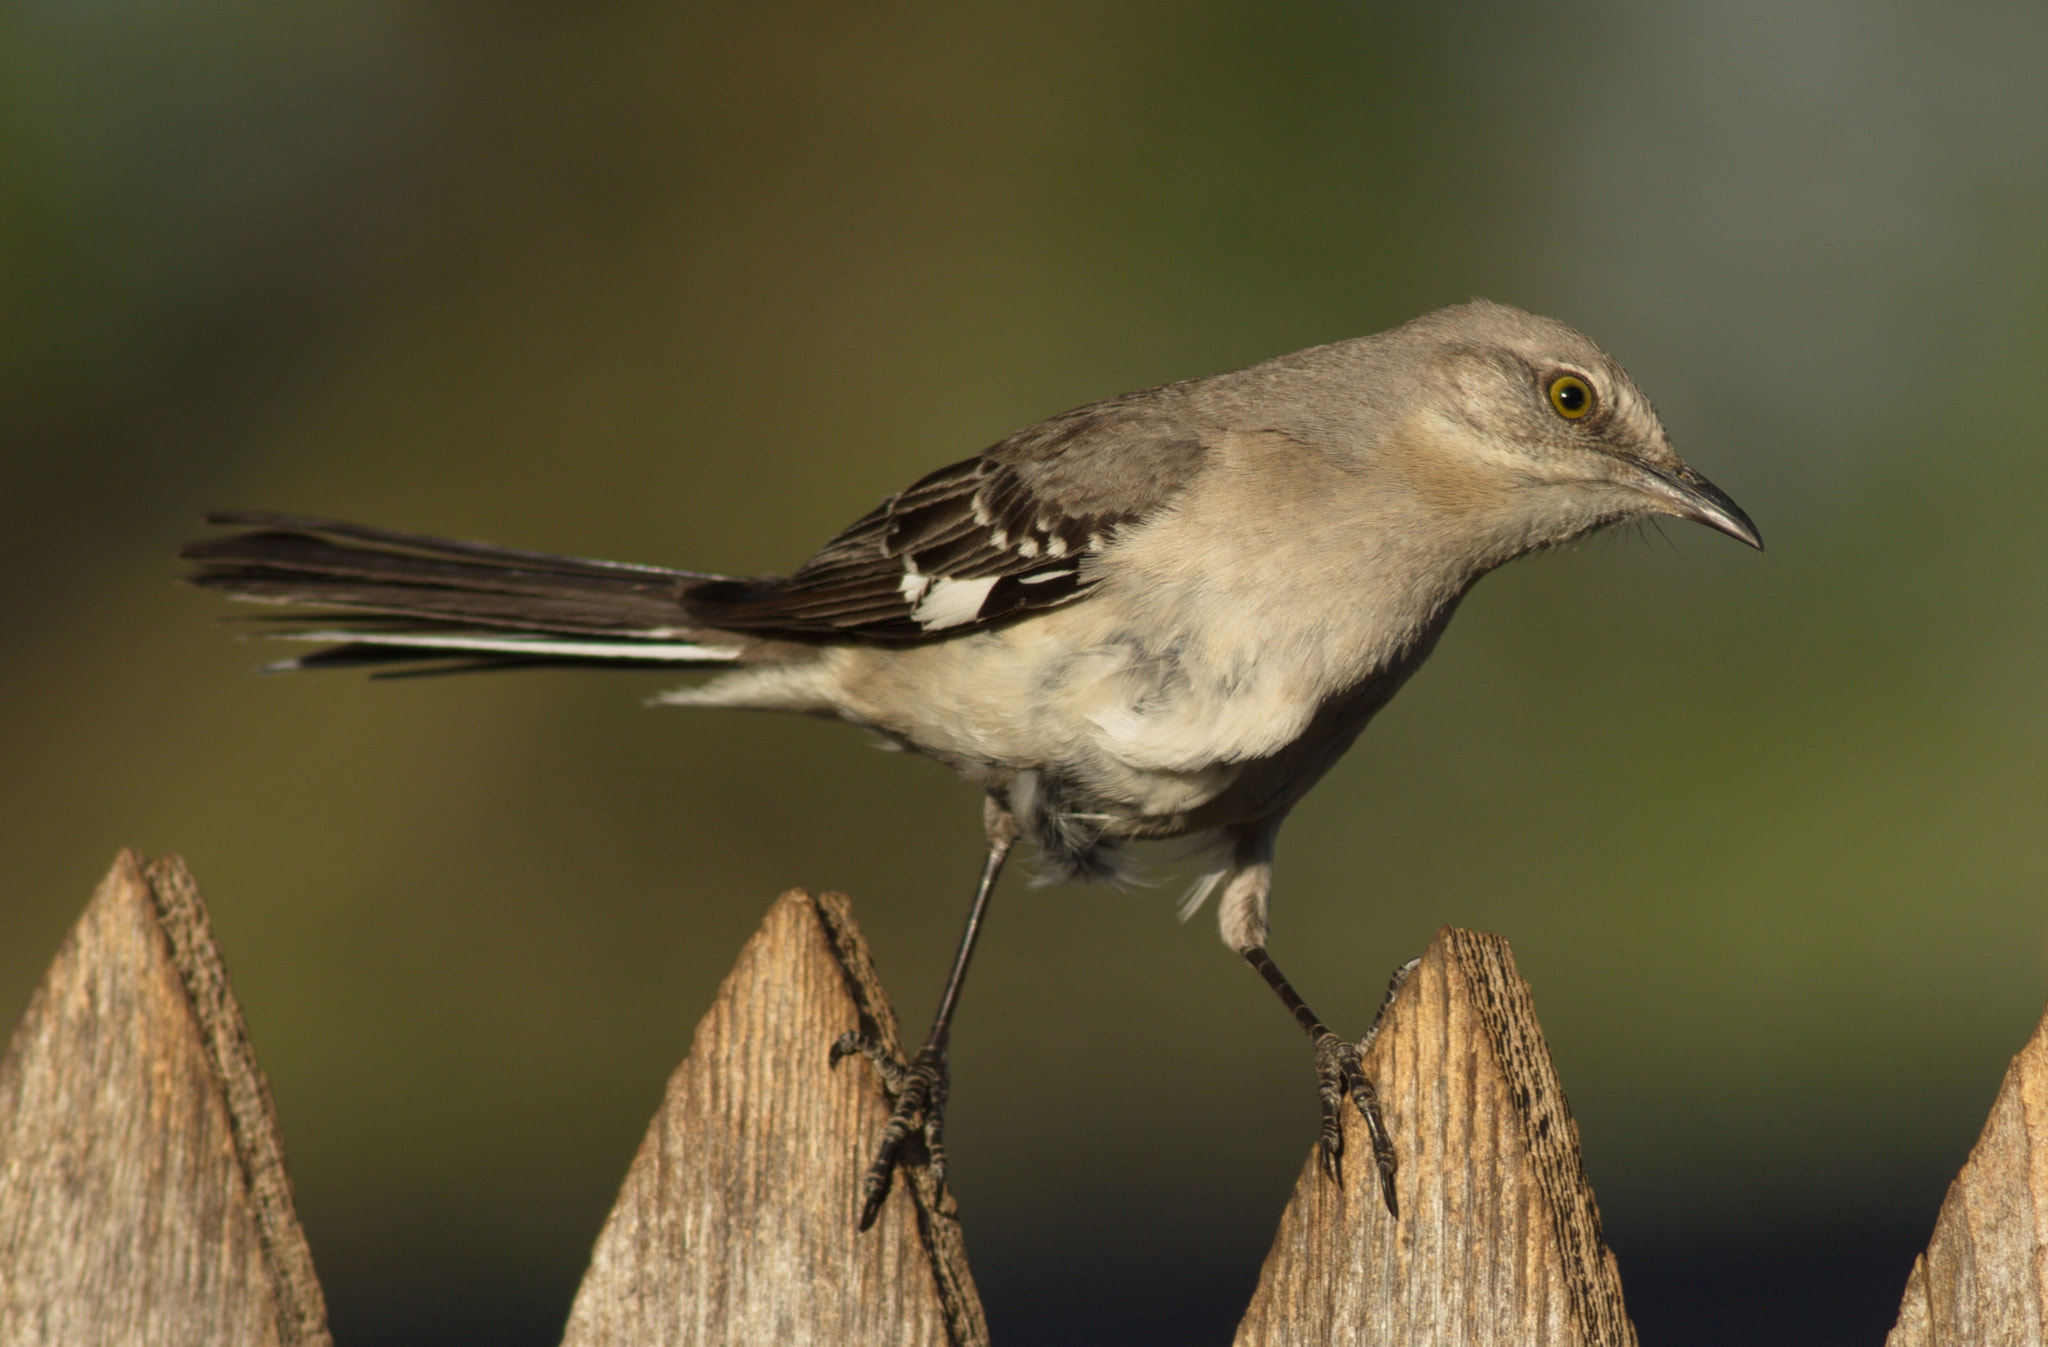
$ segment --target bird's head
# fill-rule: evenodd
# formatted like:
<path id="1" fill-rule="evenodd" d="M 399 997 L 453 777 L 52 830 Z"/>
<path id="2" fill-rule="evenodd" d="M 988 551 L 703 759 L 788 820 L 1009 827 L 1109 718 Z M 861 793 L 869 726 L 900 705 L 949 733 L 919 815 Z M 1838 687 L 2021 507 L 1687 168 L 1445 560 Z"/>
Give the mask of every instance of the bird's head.
<path id="1" fill-rule="evenodd" d="M 1504 305 L 1475 301 L 1426 314 L 1395 330 L 1273 361 L 1277 383 L 1301 377 L 1322 385 L 1317 425 L 1302 427 L 1309 442 L 1355 446 L 1363 466 L 1385 491 L 1416 501 L 1451 546 L 1483 552 L 1483 567 L 1536 548 L 1564 542 L 1605 525 L 1660 514 L 1694 520 L 1761 549 L 1760 534 L 1740 506 L 1676 455 L 1653 408 L 1619 364 L 1583 335 L 1564 324 Z"/>
<path id="2" fill-rule="evenodd" d="M 1649 515 L 1670 515 L 1702 523 L 1760 550 L 1761 535 L 1740 506 L 1676 455 L 1653 408 L 1619 364 L 1583 335 L 1564 324 L 1506 306 L 1479 301 L 1434 312 L 1398 330 L 1421 360 L 1421 400 L 1407 419 L 1435 448 L 1423 450 L 1435 470 L 1462 473 L 1472 494 L 1488 496 L 1538 546 L 1575 537 L 1606 524 Z"/>

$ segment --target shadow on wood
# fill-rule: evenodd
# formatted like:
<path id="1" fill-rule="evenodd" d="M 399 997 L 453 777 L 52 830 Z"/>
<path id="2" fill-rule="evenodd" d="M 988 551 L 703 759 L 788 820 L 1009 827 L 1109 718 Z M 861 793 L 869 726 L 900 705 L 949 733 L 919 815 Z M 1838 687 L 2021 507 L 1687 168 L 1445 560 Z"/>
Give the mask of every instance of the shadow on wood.
<path id="1" fill-rule="evenodd" d="M 2048 1340 L 2048 1019 L 2044 1019 L 2010 1065 L 1981 1136 L 1943 1202 L 1931 1242 L 1910 1273 L 1898 1320 L 1885 1347 L 2035 1347 Z"/>
<path id="2" fill-rule="evenodd" d="M 267 1084 L 256 1063 L 197 889 L 176 857 L 149 864 L 137 851 L 123 851 L 39 985 L 0 1065 L 0 1343 L 255 1344 L 301 1347 L 329 1344 L 324 1301 L 294 1209 Z"/>
<path id="3" fill-rule="evenodd" d="M 1325 1178 L 1313 1153 L 1305 1165 L 1237 1337 L 1238 1346 L 1401 1344 L 1405 1347 L 1540 1344 L 1633 1347 L 1637 1337 L 1625 1313 L 1615 1261 L 1603 1243 L 1597 1208 L 1581 1167 L 1577 1131 L 1505 939 L 1446 927 L 1437 936 L 1387 1012 L 1365 1058 L 1398 1154 L 1399 1222 L 1385 1211 L 1362 1120 L 1348 1107 L 1342 1186 Z"/>
<path id="4" fill-rule="evenodd" d="M 864 1028 L 903 1057 L 897 1022 L 843 896 L 788 893 L 776 902 L 697 1027 L 689 1057 L 676 1071 L 603 1231 L 574 1304 L 565 1343 L 573 1347 L 601 1344 L 931 1344 L 935 1347 L 981 1347 L 988 1338 L 951 1200 L 938 1193 L 922 1166 L 900 1176 L 871 1232 L 854 1228 L 862 1174 L 890 1107 L 870 1067 L 858 1057 L 829 1068 L 829 1046 L 847 1029 Z"/>

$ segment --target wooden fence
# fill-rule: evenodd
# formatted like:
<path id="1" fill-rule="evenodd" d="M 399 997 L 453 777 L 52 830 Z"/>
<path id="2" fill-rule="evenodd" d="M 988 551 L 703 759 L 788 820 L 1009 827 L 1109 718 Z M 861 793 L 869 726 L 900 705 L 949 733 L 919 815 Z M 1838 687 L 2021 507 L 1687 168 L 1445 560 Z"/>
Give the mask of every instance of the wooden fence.
<path id="1" fill-rule="evenodd" d="M 323 1298 L 294 1208 L 273 1110 L 195 885 L 180 861 L 123 853 L 58 952 L 0 1064 L 0 1344 L 330 1344 Z M 725 980 L 641 1145 L 569 1313 L 565 1344 L 981 1345 L 989 1340 L 954 1207 L 920 1169 L 897 1183 L 872 1233 L 856 1234 L 851 1211 L 867 1149 L 889 1109 L 871 1071 L 827 1068 L 825 1045 L 857 1026 L 901 1049 L 896 1020 L 844 897 L 793 892 L 779 898 Z M 1239 1347 L 1494 1344 L 1630 1347 L 1637 1341 L 1580 1161 L 1577 1133 L 1505 940 L 1446 928 L 1401 991 L 1366 1059 L 1401 1157 L 1402 1220 L 1386 1215 L 1371 1165 L 1351 1165 L 1339 1187 L 1307 1160 L 1235 1339 Z M 1930 1246 L 1914 1267 L 1888 1347 L 2048 1343 L 2048 1021 L 2013 1062 L 1983 1135 L 1943 1205 Z"/>

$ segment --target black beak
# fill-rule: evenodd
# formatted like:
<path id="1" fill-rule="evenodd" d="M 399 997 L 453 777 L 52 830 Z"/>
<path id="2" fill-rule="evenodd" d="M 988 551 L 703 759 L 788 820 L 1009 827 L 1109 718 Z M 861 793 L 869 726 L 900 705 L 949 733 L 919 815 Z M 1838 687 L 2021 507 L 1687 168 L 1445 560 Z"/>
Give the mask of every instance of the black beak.
<path id="1" fill-rule="evenodd" d="M 1646 491 L 1667 503 L 1674 514 L 1706 525 L 1761 551 L 1763 546 L 1759 531 L 1743 510 L 1722 490 L 1684 465 L 1668 470 L 1642 465 L 1649 480 L 1643 484 Z"/>

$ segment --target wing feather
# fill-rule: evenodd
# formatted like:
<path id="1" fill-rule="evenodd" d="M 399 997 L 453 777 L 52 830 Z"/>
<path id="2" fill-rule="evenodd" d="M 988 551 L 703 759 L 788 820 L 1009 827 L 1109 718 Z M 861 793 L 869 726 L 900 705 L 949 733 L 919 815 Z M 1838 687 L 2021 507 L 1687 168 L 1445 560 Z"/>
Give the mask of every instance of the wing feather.
<path id="1" fill-rule="evenodd" d="M 836 635 L 886 641 L 910 641 L 957 634 L 1076 599 L 1096 581 L 1087 562 L 1113 542 L 1118 532 L 1164 508 L 1199 470 L 1206 449 L 1201 434 L 1179 413 L 1172 385 L 1094 404 L 1021 431 L 983 453 L 928 474 L 845 529 L 786 580 L 710 581 L 689 589 L 684 603 L 692 615 L 709 626 L 801 637 Z"/>

